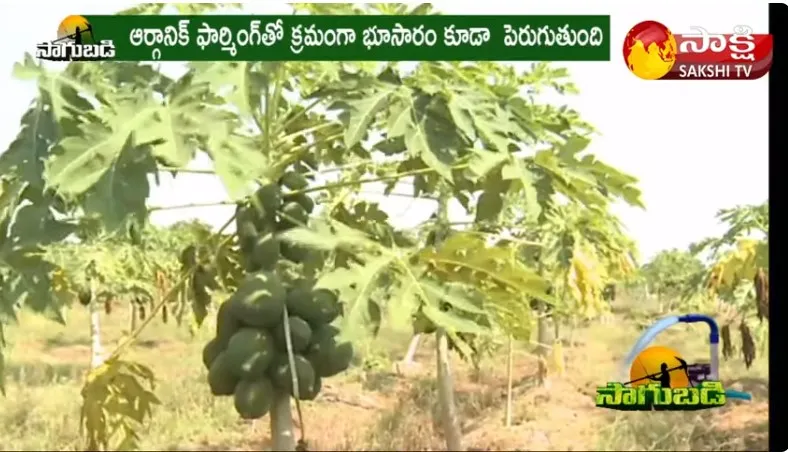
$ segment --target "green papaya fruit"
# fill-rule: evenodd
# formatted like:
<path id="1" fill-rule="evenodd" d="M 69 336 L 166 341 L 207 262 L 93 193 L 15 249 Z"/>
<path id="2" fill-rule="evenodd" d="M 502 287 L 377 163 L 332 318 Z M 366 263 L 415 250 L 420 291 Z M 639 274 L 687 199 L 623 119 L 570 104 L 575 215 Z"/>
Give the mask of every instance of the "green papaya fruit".
<path id="1" fill-rule="evenodd" d="M 307 178 L 303 175 L 296 172 L 286 172 L 282 177 L 281 184 L 291 190 L 295 191 L 302 190 L 308 187 L 309 183 Z"/>

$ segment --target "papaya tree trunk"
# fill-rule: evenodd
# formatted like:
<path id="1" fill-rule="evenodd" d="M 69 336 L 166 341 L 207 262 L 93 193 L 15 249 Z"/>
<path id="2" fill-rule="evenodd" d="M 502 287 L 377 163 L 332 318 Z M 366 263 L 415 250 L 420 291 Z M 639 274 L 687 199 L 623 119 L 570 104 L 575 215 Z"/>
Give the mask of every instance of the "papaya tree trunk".
<path id="1" fill-rule="evenodd" d="M 549 338 L 549 329 L 548 320 L 546 314 L 546 308 L 544 302 L 540 300 L 538 304 L 537 337 L 537 342 L 536 353 L 538 360 L 538 366 L 537 381 L 540 386 L 549 386 L 548 377 L 547 361 Z"/>
<path id="2" fill-rule="evenodd" d="M 445 329 L 439 328 L 436 332 L 437 379 L 438 393 L 438 401 L 441 418 L 441 422 L 446 443 L 447 450 L 452 451 L 462 451 L 462 435 L 459 423 L 454 396 L 454 388 L 451 370 L 448 343 L 448 337 Z"/>
<path id="3" fill-rule="evenodd" d="M 421 336 L 421 335 L 417 333 L 412 337 L 410 342 L 405 356 L 402 361 L 402 363 L 408 366 L 414 364 L 415 360 L 415 355 L 417 351 Z"/>
<path id="4" fill-rule="evenodd" d="M 507 344 L 507 395 L 505 413 L 505 427 L 511 427 L 512 423 L 513 399 L 513 362 L 514 358 L 513 343 L 513 338 L 509 334 Z"/>
<path id="5" fill-rule="evenodd" d="M 136 329 L 137 323 L 137 315 L 138 317 L 137 308 L 137 304 L 133 301 L 129 303 L 130 310 L 129 308 L 129 315 L 128 330 L 130 335 Z"/>
<path id="6" fill-rule="evenodd" d="M 101 329 L 100 314 L 101 310 L 97 298 L 97 290 L 95 280 L 91 278 L 90 285 L 90 301 L 89 305 L 90 321 L 91 355 L 91 369 L 95 369 L 103 364 L 105 357 L 101 339 Z"/>
<path id="7" fill-rule="evenodd" d="M 568 340 L 568 345 L 573 348 L 576 344 L 575 337 L 578 326 L 578 320 L 576 315 L 572 314 L 570 321 L 571 322 L 569 335 Z"/>
<path id="8" fill-rule="evenodd" d="M 560 317 L 553 317 L 552 321 L 553 321 L 554 332 L 552 354 L 552 358 L 556 367 L 556 373 L 560 378 L 564 375 L 566 367 L 566 360 L 563 351 L 563 340 L 561 336 L 560 325 Z"/>
<path id="9" fill-rule="evenodd" d="M 270 411 L 270 426 L 272 441 L 272 450 L 277 451 L 295 451 L 295 442 L 293 434 L 293 428 L 290 395 L 284 392 L 277 392 Z"/>
<path id="10" fill-rule="evenodd" d="M 462 435 L 454 395 L 454 387 L 450 363 L 449 340 L 446 329 L 439 326 L 436 331 L 436 357 L 438 397 L 439 410 L 444 437 L 448 451 L 462 451 Z M 436 214 L 437 224 L 432 245 L 437 246 L 448 236 L 450 229 L 448 210 L 448 203 L 452 193 L 446 184 L 442 184 Z"/>

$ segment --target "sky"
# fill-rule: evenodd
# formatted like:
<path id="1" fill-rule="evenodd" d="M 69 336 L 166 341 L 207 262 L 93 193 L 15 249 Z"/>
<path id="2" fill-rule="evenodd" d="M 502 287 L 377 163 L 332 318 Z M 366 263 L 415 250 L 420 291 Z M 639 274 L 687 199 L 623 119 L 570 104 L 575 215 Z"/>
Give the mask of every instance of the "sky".
<path id="1" fill-rule="evenodd" d="M 638 241 L 643 258 L 647 260 L 662 249 L 684 248 L 694 241 L 725 231 L 715 218 L 717 210 L 741 204 L 761 203 L 768 198 L 768 154 L 767 121 L 768 75 L 756 81 L 644 81 L 630 74 L 624 63 L 620 46 L 630 27 L 644 20 L 659 20 L 677 34 L 699 25 L 713 32 L 731 32 L 736 25 L 748 25 L 758 33 L 768 30 L 768 3 L 753 1 L 719 7 L 719 2 L 663 0 L 658 9 L 644 8 L 641 2 L 596 1 L 592 3 L 553 0 L 549 2 L 433 2 L 436 9 L 447 14 L 609 14 L 611 18 L 611 62 L 587 62 L 565 63 L 581 94 L 557 100 L 578 110 L 600 132 L 588 149 L 602 160 L 639 178 L 647 210 L 618 206 L 616 210 L 632 236 Z M 65 3 L 13 2 L 2 2 L 0 12 L 8 19 L 5 32 L 14 39 L 5 40 L 0 50 L 0 73 L 5 99 L 0 109 L 0 152 L 4 152 L 18 131 L 19 119 L 35 95 L 35 84 L 11 78 L 12 63 L 21 60 L 25 52 L 33 52 L 37 43 L 55 38 L 59 22 L 69 14 L 109 14 L 135 5 L 129 2 L 94 2 L 72 1 Z M 211 175 L 179 175 L 177 179 L 163 175 L 161 184 L 153 189 L 149 204 L 154 207 L 225 201 L 228 197 L 221 183 Z M 435 209 L 434 202 L 395 197 L 386 199 L 383 206 L 397 226 L 409 228 L 428 218 Z M 229 218 L 228 206 L 157 211 L 152 218 L 155 223 L 164 224 L 196 217 L 217 226 Z M 262 14 L 286 13 L 288 8 L 285 3 L 259 1 L 246 3 L 244 12 Z M 382 201 L 375 188 L 364 189 L 371 200 Z M 458 219 L 464 216 L 463 208 L 452 205 L 451 214 Z M 195 166 L 206 166 L 206 161 L 196 161 Z"/>

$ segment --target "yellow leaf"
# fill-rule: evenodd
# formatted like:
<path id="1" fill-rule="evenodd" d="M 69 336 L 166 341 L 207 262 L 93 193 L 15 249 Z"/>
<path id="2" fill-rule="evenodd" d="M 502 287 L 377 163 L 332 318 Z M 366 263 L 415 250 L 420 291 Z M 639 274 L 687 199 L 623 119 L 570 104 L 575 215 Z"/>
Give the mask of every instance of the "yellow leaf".
<path id="1" fill-rule="evenodd" d="M 416 256 L 419 261 L 428 265 L 444 280 L 475 285 L 487 292 L 492 288 L 515 294 L 525 295 L 552 303 L 554 298 L 547 294 L 549 283 L 534 271 L 512 257 L 511 244 L 502 244 L 495 246 L 488 246 L 485 239 L 475 234 L 462 232 L 450 236 L 437 248 L 428 248 L 420 251 Z"/>
<path id="2" fill-rule="evenodd" d="M 147 388 L 154 389 L 154 376 L 150 369 L 140 364 L 121 360 L 117 356 L 109 359 L 100 366 L 88 372 L 81 392 L 83 399 L 81 414 L 81 427 L 86 436 L 87 450 L 110 450 L 116 441 L 125 448 L 136 447 L 137 437 L 136 429 L 151 415 L 151 407 L 159 402 L 155 395 Z"/>

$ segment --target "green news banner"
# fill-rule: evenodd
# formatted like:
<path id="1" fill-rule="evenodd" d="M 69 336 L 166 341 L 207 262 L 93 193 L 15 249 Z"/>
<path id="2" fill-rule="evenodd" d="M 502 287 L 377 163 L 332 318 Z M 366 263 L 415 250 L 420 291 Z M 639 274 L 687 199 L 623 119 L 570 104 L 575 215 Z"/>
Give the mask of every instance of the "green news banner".
<path id="1" fill-rule="evenodd" d="M 94 15 L 86 17 L 94 44 L 112 44 L 115 54 L 113 59 L 124 61 L 178 61 L 211 60 L 282 61 L 286 60 L 373 61 L 601 61 L 610 61 L 610 17 L 598 15 L 530 16 L 466 16 L 462 15 L 420 16 L 266 16 L 234 15 L 198 16 L 130 16 Z"/>

